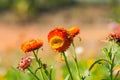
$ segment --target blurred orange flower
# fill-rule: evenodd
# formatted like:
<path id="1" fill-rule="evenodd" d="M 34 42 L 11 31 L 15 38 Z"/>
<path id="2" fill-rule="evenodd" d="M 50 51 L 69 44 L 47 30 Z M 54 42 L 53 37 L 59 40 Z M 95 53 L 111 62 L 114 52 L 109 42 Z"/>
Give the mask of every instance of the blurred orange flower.
<path id="1" fill-rule="evenodd" d="M 120 27 L 118 27 L 113 31 L 115 32 L 110 33 L 107 37 L 107 39 L 111 40 L 115 39 L 119 40 L 117 39 L 120 39 Z"/>
<path id="2" fill-rule="evenodd" d="M 22 44 L 21 48 L 23 52 L 27 52 L 32 51 L 38 49 L 43 46 L 43 42 L 41 40 L 37 39 L 38 40 L 33 39 L 28 41 L 27 41 Z"/>
<path id="3" fill-rule="evenodd" d="M 23 70 L 29 67 L 32 60 L 29 56 L 25 56 L 27 57 L 22 58 L 20 62 L 21 63 L 19 63 L 17 68 L 20 70 Z"/>
<path id="4" fill-rule="evenodd" d="M 49 32 L 48 37 L 48 43 L 49 41 L 51 48 L 52 46 L 52 49 L 58 52 L 64 52 L 67 48 L 68 50 L 68 48 L 70 45 L 73 39 L 70 35 L 69 35 L 67 30 L 63 28 L 57 28 L 53 29 L 53 30 Z"/>
<path id="5" fill-rule="evenodd" d="M 68 32 L 70 35 L 74 37 L 78 34 L 79 34 L 80 30 L 80 28 L 78 27 L 73 27 L 69 29 Z"/>

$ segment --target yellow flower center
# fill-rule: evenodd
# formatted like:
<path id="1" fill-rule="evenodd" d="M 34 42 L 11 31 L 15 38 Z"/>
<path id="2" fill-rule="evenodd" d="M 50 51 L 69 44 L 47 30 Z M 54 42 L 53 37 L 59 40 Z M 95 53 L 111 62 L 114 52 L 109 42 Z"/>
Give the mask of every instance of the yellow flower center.
<path id="1" fill-rule="evenodd" d="M 64 39 L 58 36 L 55 36 L 50 39 L 50 43 L 51 47 L 56 49 L 57 48 L 62 47 L 64 43 Z"/>

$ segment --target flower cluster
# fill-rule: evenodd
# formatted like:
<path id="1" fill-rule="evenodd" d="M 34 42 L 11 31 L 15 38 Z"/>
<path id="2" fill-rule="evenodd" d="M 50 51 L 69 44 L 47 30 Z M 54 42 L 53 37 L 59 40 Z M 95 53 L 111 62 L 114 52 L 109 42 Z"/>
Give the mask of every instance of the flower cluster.
<path id="1" fill-rule="evenodd" d="M 33 75 L 37 80 L 42 80 L 38 78 L 40 77 L 36 75 L 36 72 L 39 70 L 41 70 L 41 75 L 43 78 L 43 79 L 46 80 L 46 79 L 44 79 L 44 75 L 45 73 L 46 75 L 45 77 L 47 77 L 50 79 L 48 80 L 52 80 L 51 76 L 52 72 L 53 66 L 47 71 L 48 67 L 47 64 L 44 63 L 44 65 L 41 60 L 38 56 L 38 52 L 37 54 L 38 51 L 34 51 L 37 50 L 43 46 L 43 42 L 41 40 L 37 39 L 32 39 L 30 40 L 29 40 L 25 42 L 21 45 L 21 50 L 25 53 L 29 52 L 33 52 L 36 62 L 38 65 L 33 73 L 32 70 L 29 68 L 32 60 L 29 56 L 27 56 L 21 59 L 20 63 L 18 64 L 18 68 L 19 70 L 23 70 L 28 69 Z M 48 35 L 48 41 L 52 49 L 57 52 L 61 52 L 64 53 L 64 51 L 66 51 L 69 47 L 73 41 L 73 39 L 78 33 L 79 35 L 80 30 L 79 27 L 73 27 L 69 29 L 61 28 L 56 28 L 50 31 Z M 66 64 L 68 68 L 69 69 L 69 66 L 67 60 L 67 56 L 66 58 L 65 53 L 64 55 L 63 53 Z M 70 74 L 72 80 L 73 80 L 73 78 L 71 74 L 70 70 L 69 70 Z M 44 72 L 42 71 L 43 69 L 44 71 Z"/>
<path id="2" fill-rule="evenodd" d="M 120 43 L 120 27 L 115 28 L 114 32 L 110 33 L 107 37 L 107 41 L 108 40 L 110 41 L 109 46 L 108 46 L 102 49 L 105 54 L 106 59 L 90 60 L 88 63 L 88 65 L 90 65 L 88 70 L 86 70 L 84 74 L 81 75 L 79 64 L 77 60 L 77 54 L 76 56 L 75 46 L 73 41 L 75 36 L 79 34 L 80 32 L 80 28 L 78 27 L 73 27 L 69 29 L 66 29 L 62 27 L 60 28 L 55 28 L 48 33 L 48 42 L 53 50 L 57 52 L 59 52 L 62 54 L 58 54 L 61 56 L 61 60 L 63 60 L 66 64 L 66 66 L 64 66 L 68 69 L 68 73 L 70 77 L 67 77 L 71 80 L 85 80 L 87 76 L 89 76 L 92 70 L 96 69 L 95 64 L 101 64 L 106 66 L 107 69 L 108 67 L 109 76 L 106 80 L 117 80 L 118 75 L 120 71 L 120 65 L 117 65 L 117 59 L 116 55 L 120 49 L 118 43 Z M 18 65 L 17 69 L 24 71 L 22 70 L 28 69 L 34 77 L 38 80 L 53 80 L 52 77 L 52 75 L 53 65 L 49 67 L 45 62 L 44 64 L 38 56 L 38 49 L 42 47 L 43 46 L 43 42 L 41 40 L 37 39 L 32 39 L 27 41 L 22 44 L 21 48 L 24 53 L 30 52 L 34 52 L 33 53 L 36 63 L 36 65 L 34 69 L 32 71 L 30 65 L 32 61 L 32 58 L 30 56 L 26 56 L 22 58 Z M 72 44 L 73 51 L 71 55 L 72 55 L 73 60 L 75 65 L 76 68 L 73 71 L 71 66 L 72 65 L 70 65 L 67 57 L 65 53 L 65 52 L 69 47 Z M 74 76 L 72 71 L 76 72 L 76 76 L 75 74 Z M 40 72 L 39 75 L 36 73 Z M 117 46 L 116 44 L 117 42 Z M 94 66 L 95 68 L 93 68 Z M 66 80 L 68 80 L 67 78 Z"/>
<path id="3" fill-rule="evenodd" d="M 56 28 L 51 31 L 50 32 L 48 35 L 48 41 L 50 44 L 50 45 L 52 48 L 53 49 L 58 52 L 64 52 L 70 45 L 73 40 L 73 39 L 79 32 L 79 28 L 77 27 L 72 27 L 74 28 L 70 28 L 69 30 L 62 28 Z M 27 52 L 33 51 L 37 49 L 38 49 L 43 46 L 43 42 L 40 40 L 38 39 L 34 40 L 36 39 L 33 39 L 29 40 L 23 43 L 21 46 L 22 51 L 26 53 Z M 22 58 L 22 59 L 18 65 L 18 69 L 23 70 L 29 67 L 31 62 L 31 58 L 29 57 L 26 57 Z"/>
<path id="4" fill-rule="evenodd" d="M 33 51 L 40 48 L 41 46 L 42 48 L 43 42 L 40 40 L 38 39 L 34 40 L 36 39 L 31 39 L 31 40 L 24 42 L 21 46 L 22 51 L 24 52 L 28 52 Z M 27 57 L 22 58 L 19 64 L 18 65 L 18 69 L 23 70 L 24 70 L 30 66 L 31 62 L 32 59 L 28 56 L 25 56 Z"/>

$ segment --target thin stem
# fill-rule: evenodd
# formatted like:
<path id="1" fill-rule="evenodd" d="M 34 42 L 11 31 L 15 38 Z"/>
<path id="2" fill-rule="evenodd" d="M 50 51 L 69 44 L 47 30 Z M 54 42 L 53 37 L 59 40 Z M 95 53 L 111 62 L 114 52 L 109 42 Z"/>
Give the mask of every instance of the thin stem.
<path id="1" fill-rule="evenodd" d="M 79 69 L 78 61 L 77 58 L 76 54 L 75 47 L 74 43 L 72 41 L 72 45 L 74 50 L 74 60 L 77 68 L 78 76 L 79 74 L 79 79 L 80 79 L 84 80 L 81 75 Z"/>
<path id="2" fill-rule="evenodd" d="M 51 64 L 50 70 L 49 79 L 52 80 L 52 74 L 55 63 L 56 65 L 56 60 L 52 66 Z"/>
<path id="3" fill-rule="evenodd" d="M 71 72 L 70 69 L 67 59 L 67 58 L 64 52 L 63 53 L 63 54 L 66 64 L 68 71 L 72 80 L 73 80 L 73 77 Z"/>
<path id="4" fill-rule="evenodd" d="M 113 58 L 110 59 L 112 59 L 111 62 L 110 74 L 110 76 L 111 80 L 113 79 L 113 74 L 112 76 L 114 65 L 115 54 L 113 54 Z"/>
<path id="5" fill-rule="evenodd" d="M 88 69 L 90 72 L 95 65 L 96 64 L 102 61 L 104 61 L 110 64 L 111 64 L 108 60 L 102 59 L 100 59 L 96 61 L 89 67 L 91 68 Z"/>
<path id="6" fill-rule="evenodd" d="M 44 73 L 43 70 L 45 69 L 41 68 L 41 72 L 44 80 L 46 80 L 46 78 L 44 77 Z M 47 76 L 47 78 L 48 78 L 48 77 Z"/>
<path id="7" fill-rule="evenodd" d="M 40 68 L 40 61 L 37 56 L 34 50 L 33 53 L 37 62 Z"/>
<path id="8" fill-rule="evenodd" d="M 27 68 L 34 77 L 38 80 L 41 80 L 36 76 L 38 75 L 34 74 L 30 68 Z"/>
<path id="9" fill-rule="evenodd" d="M 115 76 L 114 80 L 117 80 L 117 78 L 120 72 L 120 69 Z"/>
<path id="10" fill-rule="evenodd" d="M 44 75 L 42 69 L 42 64 L 40 60 L 40 58 L 39 60 L 34 50 L 33 52 L 37 63 L 38 63 L 39 67 L 41 67 L 40 71 L 41 73 L 42 79 L 45 80 Z"/>
<path id="11" fill-rule="evenodd" d="M 110 80 L 114 79 L 113 78 L 112 71 L 113 73 L 113 67 L 111 63 L 110 74 Z"/>
<path id="12" fill-rule="evenodd" d="M 116 52 L 114 52 L 115 46 L 115 41 L 113 41 L 111 47 L 112 48 L 111 51 L 110 63 L 111 61 L 110 70 L 110 79 L 113 80 L 113 72 L 114 64 L 115 56 Z"/>
<path id="13" fill-rule="evenodd" d="M 52 80 L 52 74 L 53 68 L 51 68 L 50 71 L 50 80 Z"/>
<path id="14" fill-rule="evenodd" d="M 41 69 L 41 67 L 38 67 L 35 71 L 35 75 L 37 72 L 37 71 Z"/>

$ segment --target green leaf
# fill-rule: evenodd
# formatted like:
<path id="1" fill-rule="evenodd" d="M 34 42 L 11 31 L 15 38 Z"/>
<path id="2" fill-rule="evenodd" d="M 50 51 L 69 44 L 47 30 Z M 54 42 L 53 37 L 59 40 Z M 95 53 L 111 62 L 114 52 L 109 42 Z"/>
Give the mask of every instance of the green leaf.
<path id="1" fill-rule="evenodd" d="M 108 53 L 108 49 L 106 48 L 104 48 L 102 49 L 105 54 L 107 54 Z"/>
<path id="2" fill-rule="evenodd" d="M 65 80 L 69 80 L 70 76 L 70 74 L 68 74 L 65 78 Z"/>

